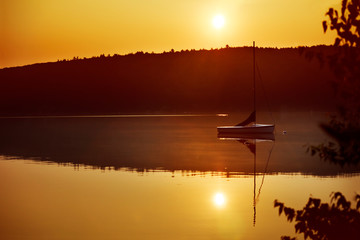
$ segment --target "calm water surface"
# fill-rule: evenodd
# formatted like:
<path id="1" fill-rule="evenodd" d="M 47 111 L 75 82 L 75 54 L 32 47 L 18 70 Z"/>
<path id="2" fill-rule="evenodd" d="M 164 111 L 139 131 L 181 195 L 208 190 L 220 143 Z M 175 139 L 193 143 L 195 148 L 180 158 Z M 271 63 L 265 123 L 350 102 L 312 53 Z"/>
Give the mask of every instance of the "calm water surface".
<path id="1" fill-rule="evenodd" d="M 249 149 L 247 142 L 230 139 L 217 138 L 216 126 L 237 123 L 245 115 L 239 114 L 221 117 L 215 115 L 171 116 L 142 116 L 82 118 L 45 118 L 1 119 L 0 160 L 0 191 L 0 239 L 279 239 L 283 235 L 296 236 L 293 224 L 287 222 L 284 216 L 278 216 L 278 209 L 273 208 L 273 201 L 277 199 L 296 209 L 303 208 L 310 196 L 329 202 L 329 193 L 340 190 L 348 199 L 353 199 L 355 192 L 359 193 L 360 167 L 339 167 L 322 161 L 306 153 L 306 145 L 320 143 L 327 138 L 318 127 L 318 123 L 328 119 L 325 113 L 307 112 L 303 113 L 275 113 L 276 125 L 275 141 L 256 142 L 256 163 L 253 154 Z"/>

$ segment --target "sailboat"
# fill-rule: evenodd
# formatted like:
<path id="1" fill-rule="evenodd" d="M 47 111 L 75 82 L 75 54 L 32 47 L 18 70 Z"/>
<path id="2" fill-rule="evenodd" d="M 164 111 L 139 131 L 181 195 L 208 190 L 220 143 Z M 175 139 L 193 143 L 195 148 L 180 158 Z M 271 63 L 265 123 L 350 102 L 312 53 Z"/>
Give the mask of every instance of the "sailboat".
<path id="1" fill-rule="evenodd" d="M 219 126 L 218 125 L 217 130 L 219 134 L 226 134 L 230 133 L 237 134 L 254 134 L 273 133 L 275 126 L 274 124 L 260 124 L 256 122 L 256 90 L 255 63 L 255 40 L 253 43 L 253 81 L 254 101 L 253 99 L 254 105 L 254 111 L 250 114 L 248 118 L 242 122 L 234 126 Z"/>

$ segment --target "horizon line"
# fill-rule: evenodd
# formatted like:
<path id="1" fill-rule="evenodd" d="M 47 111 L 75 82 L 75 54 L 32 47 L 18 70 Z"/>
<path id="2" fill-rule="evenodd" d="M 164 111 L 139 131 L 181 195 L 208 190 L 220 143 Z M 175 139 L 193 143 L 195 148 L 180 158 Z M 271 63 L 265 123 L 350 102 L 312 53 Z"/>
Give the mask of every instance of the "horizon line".
<path id="1" fill-rule="evenodd" d="M 109 52 L 108 54 L 103 53 L 97 56 L 88 57 L 84 57 L 74 56 L 70 59 L 57 59 L 56 61 L 40 62 L 31 63 L 23 65 L 6 66 L 2 67 L 0 65 L 0 70 L 12 68 L 22 67 L 26 67 L 34 65 L 43 64 L 63 62 L 67 62 L 81 60 L 86 60 L 99 58 L 118 57 L 122 57 L 134 55 L 138 54 L 149 55 L 173 54 L 178 53 L 191 52 L 210 51 L 214 51 L 227 49 L 246 48 L 252 48 L 252 45 L 246 46 L 248 45 L 240 46 L 233 46 L 225 45 L 225 47 L 206 49 L 208 48 L 192 49 L 188 49 L 174 50 L 173 48 L 168 51 L 164 50 L 163 52 L 154 52 L 156 51 L 149 52 L 145 52 L 141 50 L 135 52 L 131 52 L 123 54 L 113 53 L 112 56 Z M 300 46 L 293 47 L 295 46 L 280 47 L 260 46 L 256 46 L 256 48 L 261 49 L 279 49 L 277 50 L 286 49 L 308 48 L 317 47 L 332 47 L 332 44 L 326 45 L 328 44 L 316 44 L 318 45 L 304 46 L 298 45 Z"/>

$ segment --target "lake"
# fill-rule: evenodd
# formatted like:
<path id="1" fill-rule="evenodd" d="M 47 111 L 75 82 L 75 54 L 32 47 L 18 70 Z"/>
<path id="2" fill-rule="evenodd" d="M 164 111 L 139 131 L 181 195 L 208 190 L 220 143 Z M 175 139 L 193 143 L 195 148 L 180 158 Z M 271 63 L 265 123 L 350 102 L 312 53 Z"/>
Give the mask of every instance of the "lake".
<path id="1" fill-rule="evenodd" d="M 342 167 L 322 161 L 306 152 L 307 146 L 323 142 L 328 138 L 317 125 L 328 120 L 328 113 L 318 112 L 276 112 L 274 116 L 276 127 L 274 139 L 257 140 L 232 138 L 221 138 L 217 136 L 216 126 L 234 124 L 247 117 L 242 113 L 226 115 L 208 114 L 161 115 L 142 115 L 66 117 L 0 118 L 0 163 L 0 239 L 279 239 L 284 235 L 303 237 L 295 233 L 294 223 L 289 223 L 284 215 L 279 216 L 278 209 L 273 207 L 275 198 L 296 209 L 303 209 L 310 196 L 329 203 L 331 192 L 340 191 L 351 201 L 360 190 L 360 167 Z M 271 121 L 268 113 L 260 113 L 257 118 Z M 256 159 L 250 149 L 256 142 Z"/>

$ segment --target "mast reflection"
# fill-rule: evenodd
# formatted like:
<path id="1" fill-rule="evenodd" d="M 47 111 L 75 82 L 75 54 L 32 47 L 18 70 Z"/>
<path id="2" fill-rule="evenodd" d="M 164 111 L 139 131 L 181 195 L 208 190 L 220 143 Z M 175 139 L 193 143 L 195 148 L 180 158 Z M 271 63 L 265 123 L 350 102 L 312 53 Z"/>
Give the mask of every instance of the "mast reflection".
<path id="1" fill-rule="evenodd" d="M 254 185 L 253 192 L 253 226 L 255 226 L 256 222 L 256 204 L 259 199 L 265 176 L 267 168 L 270 158 L 274 145 L 273 143 L 272 146 L 269 152 L 266 165 L 261 184 L 258 191 L 258 194 L 256 194 L 256 178 L 257 174 L 256 167 L 256 151 L 257 143 L 264 142 L 275 142 L 275 137 L 273 133 L 256 133 L 252 134 L 250 133 L 246 134 L 226 133 L 219 133 L 218 138 L 222 140 L 228 140 L 237 141 L 244 144 L 250 151 L 253 155 L 254 168 L 253 173 L 254 178 L 253 187 Z"/>

